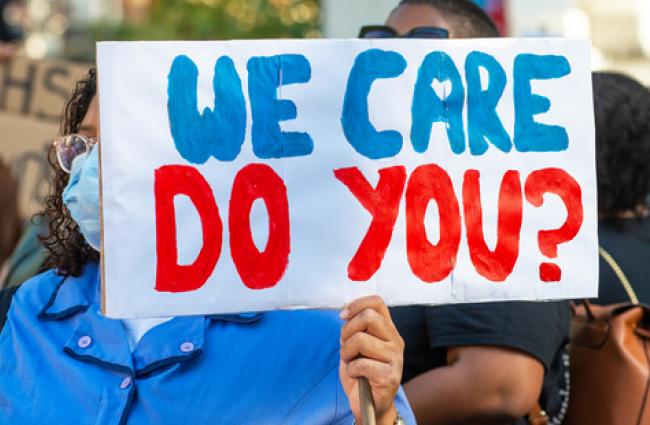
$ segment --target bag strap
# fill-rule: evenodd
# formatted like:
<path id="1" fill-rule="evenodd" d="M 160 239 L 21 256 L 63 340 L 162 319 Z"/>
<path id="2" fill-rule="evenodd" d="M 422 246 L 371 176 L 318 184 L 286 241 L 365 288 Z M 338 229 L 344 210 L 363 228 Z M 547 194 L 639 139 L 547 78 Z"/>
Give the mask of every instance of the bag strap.
<path id="1" fill-rule="evenodd" d="M 627 295 L 632 303 L 637 304 L 639 303 L 638 297 L 622 269 L 610 254 L 601 246 L 599 246 L 599 254 L 608 264 L 617 276 Z M 527 416 L 528 423 L 531 425 L 546 425 L 550 422 L 547 415 L 540 405 L 538 401 L 531 411 Z M 590 320 L 594 319 L 589 300 L 585 299 L 581 301 L 585 308 L 586 313 Z"/>
<path id="2" fill-rule="evenodd" d="M 599 246 L 599 253 L 601 257 L 605 260 L 612 269 L 617 276 L 625 291 L 628 297 L 633 304 L 639 304 L 638 298 L 632 286 L 621 268 L 612 256 L 601 246 Z"/>

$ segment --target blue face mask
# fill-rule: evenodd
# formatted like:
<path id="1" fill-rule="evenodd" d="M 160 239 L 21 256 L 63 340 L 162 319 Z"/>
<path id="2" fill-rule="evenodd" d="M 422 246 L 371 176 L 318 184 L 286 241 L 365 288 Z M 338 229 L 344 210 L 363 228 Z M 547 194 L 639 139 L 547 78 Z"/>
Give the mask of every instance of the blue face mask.
<path id="1" fill-rule="evenodd" d="M 62 195 L 63 201 L 87 242 L 96 251 L 100 251 L 100 220 L 99 197 L 98 164 L 98 158 L 97 149 L 95 146 L 88 155 L 82 155 L 78 157 L 73 161 L 69 181 Z"/>

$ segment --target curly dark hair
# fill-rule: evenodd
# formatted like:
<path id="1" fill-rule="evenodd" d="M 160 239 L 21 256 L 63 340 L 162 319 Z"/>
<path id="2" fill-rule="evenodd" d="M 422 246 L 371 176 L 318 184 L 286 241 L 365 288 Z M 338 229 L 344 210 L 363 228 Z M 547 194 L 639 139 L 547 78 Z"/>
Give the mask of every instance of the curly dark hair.
<path id="1" fill-rule="evenodd" d="M 59 167 L 54 148 L 52 147 L 49 152 L 48 159 L 49 164 L 54 170 L 50 193 L 45 201 L 45 210 L 38 215 L 48 223 L 48 233 L 40 239 L 48 252 L 42 269 L 54 268 L 62 275 L 79 276 L 84 264 L 99 260 L 99 253 L 90 247 L 86 242 L 77 225 L 64 205 L 62 199 L 62 194 L 68 182 L 69 174 L 65 172 Z M 89 70 L 88 74 L 80 81 L 76 85 L 72 95 L 65 106 L 60 130 L 63 135 L 77 132 L 96 92 L 96 72 L 94 68 Z"/>
<path id="2" fill-rule="evenodd" d="M 647 198 L 650 193 L 650 91 L 638 82 L 622 74 L 593 72 L 593 86 L 597 151 L 598 209 L 601 216 L 614 216 L 620 212 L 633 211 L 641 218 L 643 209 L 647 204 Z"/>

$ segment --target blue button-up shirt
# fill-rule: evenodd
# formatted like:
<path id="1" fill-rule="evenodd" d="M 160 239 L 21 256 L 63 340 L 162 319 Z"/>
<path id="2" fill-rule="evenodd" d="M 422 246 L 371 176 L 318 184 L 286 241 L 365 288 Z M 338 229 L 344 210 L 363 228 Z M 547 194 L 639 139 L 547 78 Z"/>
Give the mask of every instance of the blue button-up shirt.
<path id="1" fill-rule="evenodd" d="M 0 336 L 0 423 L 15 424 L 247 424 L 351 424 L 354 420 L 338 377 L 340 321 L 335 312 L 314 311 L 272 312 L 260 314 L 178 317 L 155 327 L 145 334 L 132 352 L 122 322 L 106 318 L 99 314 L 99 275 L 96 263 L 85 267 L 81 276 L 64 278 L 50 271 L 29 280 L 15 294 L 7 320 Z M 400 389 L 396 399 L 397 407 L 407 423 L 416 423 Z"/>

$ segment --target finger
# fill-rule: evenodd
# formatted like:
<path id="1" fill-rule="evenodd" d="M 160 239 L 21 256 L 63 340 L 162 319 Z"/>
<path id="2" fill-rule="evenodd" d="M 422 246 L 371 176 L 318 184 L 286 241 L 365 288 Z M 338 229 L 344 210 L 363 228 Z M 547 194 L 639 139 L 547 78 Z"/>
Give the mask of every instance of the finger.
<path id="1" fill-rule="evenodd" d="M 366 309 L 373 309 L 386 318 L 390 318 L 390 314 L 388 308 L 381 297 L 377 295 L 370 295 L 372 296 L 367 296 L 356 299 L 346 305 L 341 312 L 340 317 L 344 320 L 348 320 Z"/>
<path id="2" fill-rule="evenodd" d="M 367 378 L 370 383 L 373 390 L 382 389 L 388 389 L 396 391 L 400 383 L 400 375 L 397 371 L 397 367 L 393 365 L 375 360 L 366 358 L 358 358 L 348 363 L 345 368 L 346 374 L 351 378 L 358 378 L 363 377 Z"/>
<path id="3" fill-rule="evenodd" d="M 345 341 L 356 333 L 367 333 L 385 341 L 389 341 L 395 338 L 396 330 L 388 320 L 374 309 L 365 309 L 347 321 L 341 329 L 341 339 Z"/>
<path id="4" fill-rule="evenodd" d="M 388 342 L 379 339 L 366 333 L 356 333 L 341 344 L 340 355 L 343 362 L 348 363 L 360 356 L 386 363 L 392 362 L 396 357 L 396 349 Z"/>

